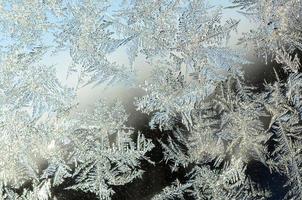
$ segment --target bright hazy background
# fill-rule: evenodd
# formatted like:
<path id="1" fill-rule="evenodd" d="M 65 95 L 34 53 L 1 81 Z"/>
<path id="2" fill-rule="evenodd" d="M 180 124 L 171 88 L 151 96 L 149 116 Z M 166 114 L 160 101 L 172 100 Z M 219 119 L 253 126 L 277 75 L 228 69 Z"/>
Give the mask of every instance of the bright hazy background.
<path id="1" fill-rule="evenodd" d="M 132 101 L 133 96 L 137 96 L 143 94 L 140 90 L 136 88 L 131 89 L 122 85 L 118 85 L 107 87 L 104 85 L 99 85 L 93 88 L 91 84 L 82 88 L 78 91 L 79 109 L 88 107 L 95 102 L 98 98 L 104 98 L 110 101 L 115 99 L 119 99 L 125 102 L 129 102 Z M 67 71 L 68 67 L 71 63 L 71 58 L 68 51 L 64 51 L 66 52 L 61 52 L 55 55 L 48 56 L 42 61 L 48 65 L 55 65 L 57 69 L 57 75 L 61 82 L 71 86 L 75 84 L 76 77 L 71 77 L 67 78 Z M 228 45 L 235 49 L 242 50 L 237 44 L 236 46 L 237 41 L 240 37 L 243 32 L 247 32 L 251 27 L 252 25 L 244 16 L 237 12 L 239 10 L 233 9 L 223 9 L 222 21 L 232 18 L 240 21 L 237 32 L 232 32 L 231 38 Z M 134 66 L 137 71 L 138 79 L 139 82 L 142 82 L 147 79 L 151 69 L 149 65 L 145 61 L 143 57 L 138 57 L 135 62 Z M 126 55 L 125 51 L 122 46 L 116 51 L 110 55 L 109 54 L 109 59 L 118 63 L 128 65 L 128 59 Z M 231 5 L 230 0 L 209 0 L 210 4 L 217 6 L 220 6 L 224 8 Z M 115 1 L 113 8 L 119 6 L 119 1 Z"/>

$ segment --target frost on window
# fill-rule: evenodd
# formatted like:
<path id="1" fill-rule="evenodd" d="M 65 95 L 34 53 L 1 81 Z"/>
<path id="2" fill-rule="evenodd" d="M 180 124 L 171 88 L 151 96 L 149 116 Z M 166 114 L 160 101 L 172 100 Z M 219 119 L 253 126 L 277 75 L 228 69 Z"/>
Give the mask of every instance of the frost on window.
<path id="1" fill-rule="evenodd" d="M 146 199 L 162 200 L 193 199 L 245 199 L 249 200 L 264 199 L 302 199 L 302 125 L 302 96 L 301 57 L 302 45 L 301 30 L 302 0 L 233 0 L 218 6 L 211 1 L 201 0 L 37 0 L 30 1 L 8 0 L 0 3 L 0 199 L 15 200 L 35 200 L 66 199 L 57 191 L 88 195 L 87 199 Z M 97 100 L 91 107 L 84 109 L 80 101 L 81 90 L 90 87 L 105 86 L 110 89 L 114 86 L 123 86 L 127 91 L 133 88 L 143 94 L 130 100 L 137 112 L 130 113 L 122 99 L 109 102 L 103 98 Z M 245 68 L 251 64 L 250 55 L 260 56 L 259 62 L 275 65 L 267 80 L 261 80 L 262 88 L 251 84 Z M 229 44 L 242 22 L 237 17 L 249 19 L 250 23 L 239 37 L 238 46 L 234 47 Z M 148 122 L 141 127 L 129 125 L 135 113 L 148 117 Z M 163 170 L 169 176 L 169 181 L 155 182 L 160 174 L 155 170 Z M 254 178 L 252 163 L 260 165 L 257 175 L 267 173 L 266 177 Z M 73 81 L 68 85 L 58 77 L 63 74 Z M 150 185 L 144 185 L 150 173 L 153 177 Z M 146 70 L 147 77 L 141 82 L 141 70 Z M 143 197 L 131 195 L 131 191 L 142 193 Z M 70 60 L 60 64 L 58 59 Z M 228 16 L 227 11 L 238 12 Z"/>

